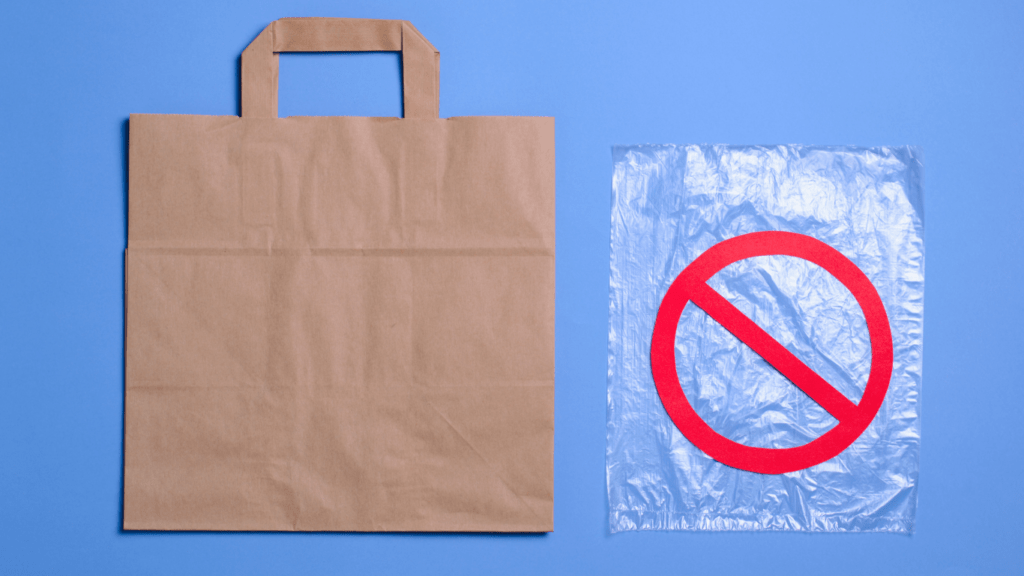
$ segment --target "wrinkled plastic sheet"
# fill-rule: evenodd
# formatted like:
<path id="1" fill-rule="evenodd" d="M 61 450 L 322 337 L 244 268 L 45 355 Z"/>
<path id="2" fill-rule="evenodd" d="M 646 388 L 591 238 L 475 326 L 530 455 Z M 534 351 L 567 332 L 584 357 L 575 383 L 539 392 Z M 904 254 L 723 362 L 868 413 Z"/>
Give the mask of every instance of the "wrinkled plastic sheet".
<path id="1" fill-rule="evenodd" d="M 913 532 L 917 499 L 922 375 L 924 263 L 922 167 L 920 150 L 911 147 L 873 148 L 792 146 L 616 146 L 612 197 L 607 446 L 607 481 L 611 530 L 761 530 Z M 682 435 L 664 409 L 652 377 L 649 346 L 660 301 L 678 274 L 701 253 L 722 240 L 757 231 L 786 231 L 804 234 L 825 242 L 854 262 L 875 285 L 888 315 L 894 344 L 894 369 L 883 405 L 865 432 L 840 455 L 808 469 L 777 475 L 759 474 L 725 466 L 703 453 Z M 849 290 L 824 269 L 794 256 L 763 256 L 734 262 L 707 282 L 855 404 L 864 390 L 872 357 L 865 318 Z M 806 444 L 834 427 L 838 422 L 749 348 L 690 301 L 684 309 L 676 331 L 675 354 L 680 385 L 699 416 L 721 435 L 748 446 L 787 448 Z"/>

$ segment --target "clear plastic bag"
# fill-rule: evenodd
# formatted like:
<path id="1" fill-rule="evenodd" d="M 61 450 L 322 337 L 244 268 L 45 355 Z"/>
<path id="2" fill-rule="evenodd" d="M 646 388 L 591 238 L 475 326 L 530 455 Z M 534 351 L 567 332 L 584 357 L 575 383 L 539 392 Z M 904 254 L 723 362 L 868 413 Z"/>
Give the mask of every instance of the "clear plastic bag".
<path id="1" fill-rule="evenodd" d="M 920 436 L 920 397 L 922 380 L 924 261 L 922 167 L 920 150 L 911 147 L 877 148 L 791 146 L 663 146 L 615 147 L 612 205 L 608 388 L 607 476 L 611 530 L 764 530 L 913 532 L 916 507 Z M 757 231 L 787 231 L 811 236 L 838 250 L 864 272 L 881 297 L 892 333 L 894 365 L 884 403 L 863 434 L 839 455 L 813 467 L 783 474 L 758 474 L 718 463 L 687 440 L 666 412 L 653 379 L 650 359 L 652 331 L 662 298 L 679 273 L 704 251 L 724 240 Z M 865 318 L 849 290 L 826 270 L 801 258 L 777 255 L 743 259 L 724 268 L 707 283 L 852 402 L 861 398 L 872 360 Z M 717 433 L 741 444 L 766 448 L 788 448 L 812 442 L 837 424 L 836 419 L 692 302 L 685 306 L 676 331 L 675 352 L 679 384 L 696 413 Z"/>

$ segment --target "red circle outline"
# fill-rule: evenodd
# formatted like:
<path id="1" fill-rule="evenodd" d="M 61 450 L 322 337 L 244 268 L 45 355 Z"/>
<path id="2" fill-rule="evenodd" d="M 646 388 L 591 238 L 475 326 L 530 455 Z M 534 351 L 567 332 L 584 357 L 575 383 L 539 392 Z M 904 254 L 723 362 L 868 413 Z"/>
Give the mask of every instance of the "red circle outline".
<path id="1" fill-rule="evenodd" d="M 712 458 L 731 467 L 764 474 L 780 474 L 805 469 L 831 459 L 847 448 L 863 433 L 880 409 L 888 389 L 893 366 L 893 342 L 887 314 L 878 292 L 864 273 L 851 261 L 832 247 L 812 237 L 797 233 L 771 231 L 750 233 L 723 241 L 706 250 L 677 276 L 664 297 L 658 311 L 651 343 L 652 372 L 660 398 L 673 423 L 687 439 Z M 697 414 L 687 399 L 679 381 L 674 350 L 676 331 L 683 309 L 690 300 L 691 286 L 704 283 L 726 266 L 743 259 L 772 255 L 785 255 L 807 260 L 825 269 L 850 290 L 865 316 L 871 345 L 871 367 L 865 390 L 852 415 L 815 440 L 801 446 L 781 449 L 753 447 L 737 443 L 717 433 Z"/>

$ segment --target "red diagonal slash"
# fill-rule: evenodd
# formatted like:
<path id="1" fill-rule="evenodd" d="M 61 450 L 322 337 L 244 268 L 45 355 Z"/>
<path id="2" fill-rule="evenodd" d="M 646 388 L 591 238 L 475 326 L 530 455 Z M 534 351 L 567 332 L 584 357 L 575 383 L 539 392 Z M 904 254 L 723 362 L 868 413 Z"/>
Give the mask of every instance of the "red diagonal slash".
<path id="1" fill-rule="evenodd" d="M 720 294 L 703 282 L 694 282 L 687 287 L 691 301 L 764 359 L 835 418 L 841 422 L 853 416 L 858 407 L 837 390 Z"/>

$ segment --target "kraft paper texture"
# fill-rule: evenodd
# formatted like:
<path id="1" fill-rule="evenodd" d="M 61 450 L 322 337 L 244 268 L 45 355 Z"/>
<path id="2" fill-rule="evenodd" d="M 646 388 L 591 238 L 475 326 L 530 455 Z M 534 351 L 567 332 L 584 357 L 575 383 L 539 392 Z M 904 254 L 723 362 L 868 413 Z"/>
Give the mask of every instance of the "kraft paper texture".
<path id="1" fill-rule="evenodd" d="M 304 18 L 273 22 L 242 54 L 242 116 L 131 115 L 129 127 L 129 236 L 126 254 L 126 351 L 124 528 L 131 530 L 552 531 L 555 229 L 554 210 L 554 119 L 504 116 L 438 119 L 438 53 L 408 22 Z M 277 51 L 402 50 L 406 118 L 276 117 Z"/>

